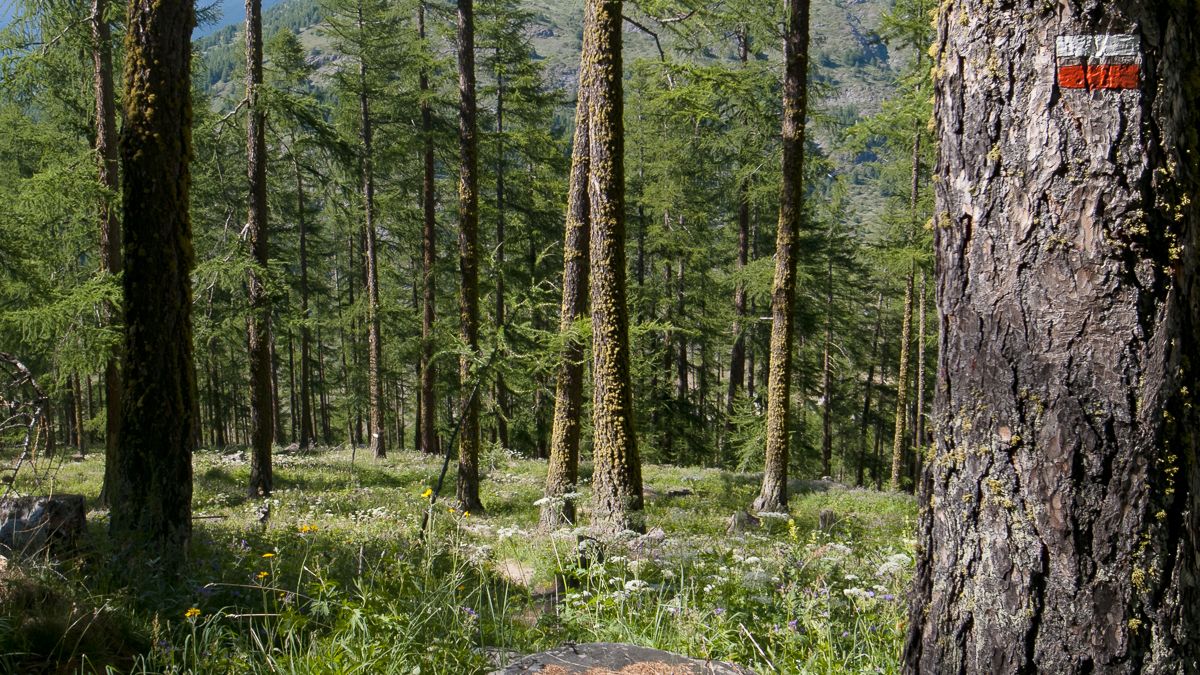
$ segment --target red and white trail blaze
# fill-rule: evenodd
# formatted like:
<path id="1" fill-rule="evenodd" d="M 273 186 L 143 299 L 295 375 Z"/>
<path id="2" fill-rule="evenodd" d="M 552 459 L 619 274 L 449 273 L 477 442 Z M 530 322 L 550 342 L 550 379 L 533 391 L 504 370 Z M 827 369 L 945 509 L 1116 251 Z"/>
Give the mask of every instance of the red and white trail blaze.
<path id="1" fill-rule="evenodd" d="M 1059 87 L 1073 89 L 1135 89 L 1139 87 L 1141 60 L 1140 38 L 1135 35 L 1070 35 L 1058 37 L 1056 42 L 1057 78 Z"/>

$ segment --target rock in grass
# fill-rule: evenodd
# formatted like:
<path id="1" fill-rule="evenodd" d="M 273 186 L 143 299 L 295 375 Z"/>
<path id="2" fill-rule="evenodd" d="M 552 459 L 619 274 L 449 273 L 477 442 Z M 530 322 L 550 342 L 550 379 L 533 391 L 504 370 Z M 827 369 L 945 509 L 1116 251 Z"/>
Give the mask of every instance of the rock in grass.
<path id="1" fill-rule="evenodd" d="M 0 502 L 0 551 L 28 555 L 36 554 L 48 548 L 52 551 L 64 551 L 73 549 L 83 534 L 85 527 L 85 501 L 83 495 L 58 495 L 52 496 L 30 496 L 10 498 Z"/>
<path id="2" fill-rule="evenodd" d="M 540 673 L 544 675 L 569 675 L 573 674 L 610 675 L 754 675 L 753 671 L 731 664 L 693 659 L 667 652 L 633 645 L 614 643 L 591 643 L 565 646 L 553 650 L 525 657 L 501 670 L 494 671 L 493 675 L 520 675 L 528 673 Z"/>

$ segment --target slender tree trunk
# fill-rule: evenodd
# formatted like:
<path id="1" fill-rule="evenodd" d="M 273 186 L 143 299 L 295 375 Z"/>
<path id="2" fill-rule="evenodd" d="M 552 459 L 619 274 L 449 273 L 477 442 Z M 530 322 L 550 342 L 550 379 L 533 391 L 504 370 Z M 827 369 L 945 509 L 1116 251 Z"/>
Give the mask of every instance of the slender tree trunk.
<path id="1" fill-rule="evenodd" d="M 473 0 L 457 0 L 458 16 L 459 132 L 460 160 L 459 187 L 459 242 L 461 286 L 459 303 L 461 336 L 466 353 L 460 358 L 460 397 L 462 422 L 459 443 L 458 499 L 460 507 L 466 511 L 481 511 L 483 507 L 479 495 L 479 447 L 480 443 L 479 396 L 470 396 L 478 379 L 486 376 L 473 367 L 478 352 L 478 221 L 479 217 L 478 194 L 478 156 Z"/>
<path id="2" fill-rule="evenodd" d="M 359 59 L 359 101 L 362 151 L 361 171 L 364 211 L 368 339 L 368 396 L 370 444 L 369 450 L 377 460 L 386 456 L 386 441 L 383 418 L 382 346 L 379 306 L 379 285 L 377 239 L 374 208 L 373 126 L 368 89 L 367 66 L 364 58 Z M 360 32 L 364 28 L 361 7 L 358 18 Z"/>
<path id="3" fill-rule="evenodd" d="M 922 268 L 918 305 L 918 312 L 916 382 L 916 394 L 913 441 L 915 470 L 914 481 L 919 480 L 923 456 L 925 440 L 925 375 L 926 299 L 926 272 Z"/>
<path id="4" fill-rule="evenodd" d="M 310 323 L 313 319 L 309 306 L 308 251 L 308 227 L 303 179 L 299 158 L 293 154 L 293 168 L 296 187 L 298 238 L 299 242 L 299 286 L 301 319 L 300 332 L 300 370 L 299 397 L 300 413 L 298 447 L 305 451 L 314 445 L 312 376 L 311 367 L 312 357 L 311 353 L 312 333 Z M 295 143 L 293 138 L 293 153 L 295 153 Z M 321 350 L 318 344 L 318 355 Z"/>
<path id="5" fill-rule="evenodd" d="M 738 185 L 738 209 L 737 213 L 738 231 L 738 246 L 736 264 L 737 279 L 735 283 L 734 300 L 734 309 L 735 317 L 732 329 L 734 341 L 731 353 L 727 399 L 726 403 L 727 433 L 731 433 L 737 392 L 745 386 L 746 341 L 744 333 L 746 329 L 747 294 L 744 281 L 741 277 L 749 261 L 750 241 L 750 222 L 749 181 L 743 178 Z M 748 36 L 742 28 L 737 34 L 739 57 L 744 68 L 748 61 Z"/>
<path id="6" fill-rule="evenodd" d="M 867 376 L 864 387 L 864 403 L 859 433 L 858 452 L 856 475 L 856 486 L 864 486 L 864 469 L 867 462 L 867 435 L 871 411 L 872 391 L 876 365 L 879 360 L 879 352 L 882 326 L 883 292 L 879 291 L 876 309 L 876 317 L 872 347 Z"/>
<path id="7" fill-rule="evenodd" d="M 563 289 L 560 319 L 560 335 L 569 336 L 564 342 L 559 360 L 552 433 L 545 496 L 547 500 L 541 510 L 541 526 L 547 530 L 575 523 L 576 513 L 574 500 L 563 496 L 576 491 L 578 476 L 578 461 L 581 426 L 585 343 L 574 337 L 575 323 L 586 314 L 589 282 L 589 229 L 590 214 L 588 189 L 589 167 L 589 131 L 587 94 L 581 77 L 577 103 L 567 211 L 565 219 Z M 584 60 L 593 48 L 589 33 L 585 32 L 583 51 Z M 583 24 L 588 27 L 593 25 L 594 17 L 588 15 Z M 584 10 L 592 10 L 589 3 Z"/>
<path id="8" fill-rule="evenodd" d="M 299 406 L 295 365 L 295 349 L 294 338 L 290 326 L 287 330 L 287 339 L 289 403 L 289 438 L 298 438 L 298 412 Z"/>
<path id="9" fill-rule="evenodd" d="M 106 193 L 99 207 L 100 254 L 102 267 L 108 274 L 119 275 L 123 268 L 121 245 L 122 237 L 118 201 L 119 184 L 118 167 L 118 148 L 112 58 L 112 41 L 110 24 L 106 17 L 108 11 L 108 0 L 93 0 L 91 20 L 94 89 L 96 125 L 95 146 L 99 183 Z M 120 354 L 114 352 L 106 360 L 104 373 L 106 418 L 105 439 L 105 468 L 101 502 L 106 503 L 110 491 L 121 416 L 120 404 L 122 396 Z M 121 313 L 121 307 L 106 302 L 103 308 L 104 320 L 108 325 L 116 324 Z"/>
<path id="10" fill-rule="evenodd" d="M 831 225 L 828 233 L 826 249 L 827 265 L 826 312 L 822 371 L 822 476 L 832 476 L 831 462 L 833 441 L 832 422 L 832 371 L 831 355 L 833 331 L 833 229 Z M 843 463 L 842 472 L 846 468 Z"/>
<path id="11" fill-rule="evenodd" d="M 78 372 L 72 372 L 71 381 L 73 398 L 75 443 L 76 449 L 81 457 L 85 456 L 87 451 L 87 440 L 86 433 L 84 429 L 84 402 Z"/>
<path id="12" fill-rule="evenodd" d="M 505 189 L 504 104 L 505 82 L 503 72 L 496 72 L 497 88 L 496 124 L 497 132 L 496 197 L 495 207 L 497 212 L 496 237 L 495 307 L 496 325 L 498 330 L 503 330 L 506 324 L 505 301 Z M 508 448 L 510 444 L 508 428 L 509 406 L 509 393 L 502 373 L 496 372 L 495 393 L 497 411 L 495 425 L 498 442 L 502 448 Z M 498 65 L 500 60 L 500 48 L 496 47 L 496 60 Z"/>
<path id="13" fill-rule="evenodd" d="M 253 263 L 248 274 L 249 304 L 248 335 L 250 374 L 251 424 L 250 478 L 248 490 L 251 497 L 270 495 L 273 484 L 271 453 L 275 425 L 273 400 L 270 317 L 270 299 L 266 289 L 269 232 L 267 207 L 265 113 L 259 100 L 259 89 L 262 83 L 262 45 L 261 0 L 245 0 L 246 76 L 246 100 L 249 111 L 247 118 L 248 237 Z"/>
<path id="14" fill-rule="evenodd" d="M 978 0 L 953 0 L 938 20 L 935 114 L 939 149 L 935 238 L 940 341 L 936 402 L 937 447 L 923 474 L 917 564 L 904 659 L 907 673 L 1192 673 L 1200 669 L 1198 447 L 1200 414 L 1193 404 L 1200 360 L 1199 213 L 1191 202 L 1200 191 L 1200 52 L 1199 3 L 1136 0 L 1009 7 Z"/>
<path id="15" fill-rule="evenodd" d="M 430 87 L 428 73 L 423 70 L 418 77 L 421 99 L 420 107 L 423 139 L 422 155 L 423 171 L 422 197 L 423 225 L 422 243 L 423 287 L 421 374 L 420 394 L 421 426 L 421 450 L 428 454 L 439 454 L 436 422 L 435 368 L 432 363 L 434 349 L 433 338 L 436 304 L 435 286 L 436 244 L 436 194 L 432 106 L 428 100 Z M 425 40 L 425 1 L 418 4 L 418 18 L 419 36 Z"/>
<path id="16" fill-rule="evenodd" d="M 788 28 L 784 39 L 785 60 L 782 180 L 779 221 L 776 244 L 776 265 L 772 293 L 772 324 L 768 386 L 766 458 L 762 488 L 752 507 L 757 511 L 786 512 L 788 499 L 789 414 L 793 332 L 792 314 L 795 298 L 798 235 L 802 220 L 803 200 L 804 129 L 807 107 L 807 75 L 809 32 L 809 0 L 786 0 Z"/>
<path id="17" fill-rule="evenodd" d="M 122 143 L 124 210 L 123 224 L 125 321 L 124 386 L 120 439 L 110 488 L 110 534 L 120 547 L 146 545 L 170 570 L 185 557 L 191 533 L 192 455 L 196 423 L 196 383 L 193 365 L 191 269 L 193 263 L 189 209 L 191 138 L 191 32 L 195 18 L 190 0 L 160 0 L 154 3 L 131 3 L 126 26 L 124 120 Z"/>
<path id="18" fill-rule="evenodd" d="M 906 280 L 900 344 L 899 364 L 896 378 L 897 390 L 895 413 L 895 430 L 893 438 L 890 489 L 894 491 L 899 490 L 904 454 L 905 428 L 907 409 L 907 394 L 909 366 L 914 283 L 913 269 L 910 267 Z"/>
<path id="19" fill-rule="evenodd" d="M 626 287 L 623 100 L 622 81 L 622 0 L 586 0 L 593 22 L 594 49 L 584 54 L 581 85 L 587 92 L 589 157 L 590 257 L 590 303 L 592 314 L 593 356 L 593 437 L 595 518 L 601 530 L 644 530 L 641 465 L 633 426 L 634 414 L 630 375 L 630 359 Z"/>

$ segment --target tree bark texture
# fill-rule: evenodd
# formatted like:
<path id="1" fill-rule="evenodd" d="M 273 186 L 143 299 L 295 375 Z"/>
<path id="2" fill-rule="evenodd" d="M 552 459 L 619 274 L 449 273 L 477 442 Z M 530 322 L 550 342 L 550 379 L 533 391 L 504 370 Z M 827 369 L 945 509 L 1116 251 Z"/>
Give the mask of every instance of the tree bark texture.
<path id="1" fill-rule="evenodd" d="M 889 486 L 892 491 L 900 490 L 903 461 L 908 395 L 908 376 L 909 370 L 911 326 L 914 285 L 914 275 L 911 266 L 906 281 L 900 340 L 899 363 L 896 382 L 897 388 L 891 470 Z"/>
<path id="2" fill-rule="evenodd" d="M 577 486 L 584 369 L 584 343 L 580 340 L 568 337 L 563 342 L 559 361 L 552 432 L 545 495 L 549 501 L 541 508 L 541 524 L 546 530 L 575 523 L 575 502 L 563 496 L 574 491 Z M 563 288 L 560 322 L 560 335 L 573 336 L 575 323 L 587 312 L 589 274 L 589 209 L 588 192 L 589 158 L 588 111 L 586 92 L 581 85 L 578 95 L 566 218 L 565 222 Z M 584 58 L 593 45 L 589 37 L 594 20 L 592 16 L 585 16 Z"/>
<path id="3" fill-rule="evenodd" d="M 1200 352 L 1200 294 L 1197 259 L 1200 219 L 1193 202 L 1200 190 L 1200 41 L 1200 2 L 993 2 L 951 0 L 938 18 L 935 112 L 940 143 L 935 234 L 940 335 L 936 400 L 936 450 L 923 475 L 918 558 L 904 661 L 909 673 L 1192 673 L 1200 669 L 1200 595 L 1197 591 L 1198 474 L 1195 393 Z M 1058 86 L 1055 73 L 1057 37 L 1108 33 L 1139 38 L 1141 59 L 1136 89 L 1078 89 Z"/>
<path id="4" fill-rule="evenodd" d="M 262 84 L 262 45 L 261 0 L 246 0 L 245 38 L 246 42 L 246 99 L 249 111 L 247 118 L 248 238 L 253 260 L 248 275 L 249 308 L 248 335 L 250 374 L 251 434 L 249 496 L 269 496 L 273 488 L 271 453 L 275 425 L 272 389 L 272 371 L 270 317 L 270 301 L 266 286 L 268 259 L 268 217 L 267 208 L 265 114 L 259 102 L 259 90 Z"/>
<path id="5" fill-rule="evenodd" d="M 918 322 L 917 333 L 916 393 L 914 423 L 913 445 L 918 474 L 920 470 L 920 464 L 923 459 L 925 440 L 925 382 L 926 376 L 925 365 L 927 273 L 922 268 L 918 303 L 917 318 Z"/>
<path id="6" fill-rule="evenodd" d="M 365 246 L 364 245 L 367 302 L 368 352 L 368 379 L 369 449 L 376 459 L 386 457 L 386 438 L 383 431 L 382 341 L 381 337 L 377 235 L 375 220 L 373 157 L 373 119 L 371 114 L 365 57 L 360 57 L 359 66 L 360 89 L 359 94 L 361 145 L 361 174 L 364 208 Z M 364 30 L 362 14 L 360 9 L 358 30 Z"/>
<path id="7" fill-rule="evenodd" d="M 772 322 L 768 384 L 766 455 L 762 488 L 752 507 L 756 511 L 786 512 L 788 499 L 787 485 L 790 435 L 790 388 L 794 326 L 792 316 L 796 290 L 797 247 L 803 207 L 804 130 L 807 106 L 807 74 L 809 34 L 809 0 L 786 0 L 787 28 L 784 38 L 785 73 L 784 77 L 782 134 L 783 140 L 782 179 L 771 308 Z"/>
<path id="8" fill-rule="evenodd" d="M 423 282 L 421 376 L 420 384 L 421 450 L 429 455 L 439 453 L 436 419 L 437 404 L 435 390 L 436 370 L 432 362 L 434 353 L 433 334 L 436 306 L 436 183 L 432 108 L 428 98 L 430 94 L 429 74 L 423 68 L 418 78 L 421 97 L 420 107 L 422 130 L 422 162 L 423 168 L 422 201 L 423 224 L 422 235 L 422 262 Z M 426 38 L 425 15 L 425 1 L 418 4 L 418 29 L 421 40 Z"/>
<path id="9" fill-rule="evenodd" d="M 478 230 L 479 214 L 478 191 L 478 152 L 473 0 L 457 0 L 458 13 L 459 137 L 460 160 L 458 193 L 459 197 L 460 335 L 465 353 L 460 359 L 460 401 L 462 421 L 459 442 L 458 501 L 462 510 L 481 511 L 483 507 L 479 494 L 480 403 L 478 395 L 472 396 L 477 378 L 485 376 L 474 369 L 478 347 L 479 318 L 478 299 Z"/>
<path id="10" fill-rule="evenodd" d="M 501 332 L 506 324 L 505 299 L 505 198 L 504 102 L 505 84 L 503 69 L 500 65 L 500 47 L 496 46 L 495 53 L 497 66 L 495 74 L 497 90 L 496 108 L 497 158 L 495 169 L 496 173 L 496 192 L 495 203 L 496 213 L 495 284 L 495 315 L 496 329 Z M 497 440 L 501 448 L 508 448 L 510 444 L 508 428 L 509 406 L 509 392 L 502 372 L 495 373 L 495 402 L 496 406 L 495 427 Z"/>
<path id="11" fill-rule="evenodd" d="M 590 302 L 592 317 L 593 359 L 593 398 L 594 524 L 603 531 L 643 530 L 643 494 L 640 458 L 635 436 L 626 291 L 623 98 L 622 77 L 622 0 L 587 0 L 585 13 L 592 12 L 594 47 L 583 54 L 581 87 L 587 91 L 589 161 L 588 197 L 590 212 Z"/>
<path id="12" fill-rule="evenodd" d="M 308 225 L 305 212 L 306 208 L 303 179 L 298 156 L 294 158 L 294 168 L 296 187 L 298 237 L 300 306 L 302 321 L 300 327 L 300 378 L 299 391 L 300 413 L 298 446 L 303 450 L 312 447 L 315 443 L 311 356 L 312 334 L 310 326 L 312 315 L 309 305 L 308 253 Z"/>
<path id="13" fill-rule="evenodd" d="M 195 435 L 196 387 L 193 359 L 190 274 L 193 262 L 189 205 L 191 139 L 190 38 L 195 19 L 192 3 L 185 0 L 132 1 L 126 25 L 124 124 L 121 144 L 124 204 L 123 222 L 125 329 L 123 361 L 124 391 L 120 436 L 110 496 L 110 532 L 119 547 L 147 545 L 166 561 L 183 560 L 191 534 L 192 452 Z"/>
<path id="14" fill-rule="evenodd" d="M 121 245 L 122 239 L 118 197 L 119 185 L 119 164 L 112 57 L 111 27 L 106 15 L 109 10 L 107 0 L 93 0 L 91 19 L 94 97 L 96 119 L 95 148 L 97 159 L 98 181 L 106 193 L 98 211 L 101 265 L 108 274 L 119 275 L 123 268 Z M 119 354 L 113 354 L 106 360 L 104 375 L 106 418 L 105 443 L 105 470 L 101 502 L 107 502 L 118 439 L 122 392 Z M 122 308 L 107 303 L 103 309 L 105 323 L 117 323 Z"/>

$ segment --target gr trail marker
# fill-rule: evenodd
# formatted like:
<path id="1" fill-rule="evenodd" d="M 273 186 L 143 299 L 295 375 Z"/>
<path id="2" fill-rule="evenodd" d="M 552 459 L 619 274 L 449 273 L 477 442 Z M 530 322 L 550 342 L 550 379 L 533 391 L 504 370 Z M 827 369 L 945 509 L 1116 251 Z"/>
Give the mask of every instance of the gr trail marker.
<path id="1" fill-rule="evenodd" d="M 1135 35 L 1067 35 L 1058 37 L 1056 41 L 1057 80 L 1060 87 L 1068 89 L 1135 89 L 1139 87 L 1142 57 L 1140 37 Z"/>

